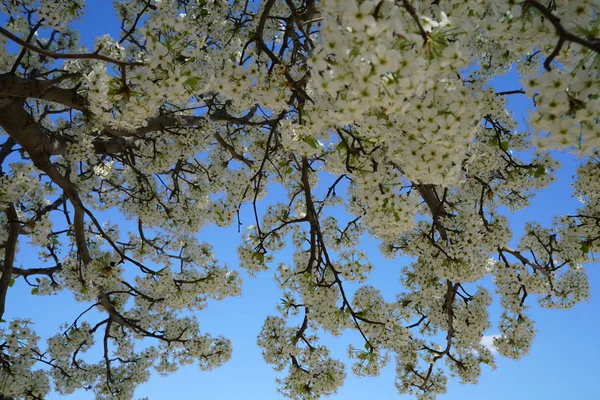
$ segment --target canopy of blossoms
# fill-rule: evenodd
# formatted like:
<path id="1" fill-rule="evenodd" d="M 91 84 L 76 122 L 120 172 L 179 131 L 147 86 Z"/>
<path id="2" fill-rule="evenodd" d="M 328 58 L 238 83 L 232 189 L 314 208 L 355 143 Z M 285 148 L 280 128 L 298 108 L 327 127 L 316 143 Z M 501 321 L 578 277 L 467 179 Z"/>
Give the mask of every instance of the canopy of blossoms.
<path id="1" fill-rule="evenodd" d="M 390 361 L 396 364 L 398 391 L 428 400 L 445 391 L 449 376 L 463 382 L 476 383 L 483 364 L 494 365 L 494 355 L 479 342 L 492 321 L 501 329 L 494 343 L 501 355 L 517 359 L 529 351 L 535 330 L 527 310 L 536 299 L 543 307 L 568 308 L 588 297 L 589 287 L 583 266 L 598 249 L 600 238 L 600 76 L 600 7 L 595 0 L 563 0 L 115 0 L 113 4 L 122 29 L 96 38 L 93 48 L 85 48 L 71 22 L 81 18 L 87 6 L 83 0 L 10 0 L 0 3 L 0 236 L 0 318 L 11 305 L 6 296 L 16 280 L 25 279 L 36 296 L 68 291 L 81 303 L 81 315 L 43 342 L 27 319 L 13 319 L 0 323 L 0 393 L 9 398 L 42 399 L 51 389 L 65 395 L 79 388 L 92 389 L 98 399 L 129 399 L 152 372 L 170 373 L 191 362 L 209 370 L 229 360 L 232 350 L 228 339 L 201 332 L 196 314 L 212 300 L 241 294 L 240 273 L 222 266 L 196 234 L 203 226 L 236 224 L 241 206 L 254 210 L 252 226 L 244 225 L 237 252 L 240 266 L 252 274 L 273 270 L 282 292 L 281 314 L 267 318 L 257 340 L 266 361 L 283 374 L 278 383 L 281 394 L 294 399 L 316 399 L 336 392 L 348 374 L 375 375 Z M 551 183 L 559 166 L 551 151 L 575 152 L 581 160 L 573 184 L 582 206 L 545 227 L 532 220 L 514 248 L 505 210 L 525 209 L 535 192 Z M 377 288 L 363 283 L 374 266 L 356 244 L 365 233 L 377 239 L 387 257 L 410 256 L 413 261 L 399 273 L 398 296 L 386 302 Z M 348 366 L 333 358 L 318 336 L 355 330 L 360 340 L 348 350 L 355 363 Z M 525 96 L 535 102 L 524 132 L 505 106 L 508 96 Z M 498 322 L 489 320 L 490 292 L 476 283 L 491 274 L 504 311 Z M 497 93 L 487 82 L 516 66 L 523 86 Z M 287 196 L 271 203 L 264 213 L 256 207 L 273 183 L 285 188 Z M 116 210 L 136 228 L 121 232 L 117 221 L 102 220 L 103 210 Z M 39 252 L 40 265 L 30 269 L 19 262 L 19 249 Z M 293 253 L 293 263 L 277 265 L 273 260 L 281 250 Z M 333 182 L 326 190 L 314 190 L 323 179 Z M 97 360 L 84 356 L 92 348 L 100 349 Z M 360 288 L 347 291 L 348 281 Z"/>

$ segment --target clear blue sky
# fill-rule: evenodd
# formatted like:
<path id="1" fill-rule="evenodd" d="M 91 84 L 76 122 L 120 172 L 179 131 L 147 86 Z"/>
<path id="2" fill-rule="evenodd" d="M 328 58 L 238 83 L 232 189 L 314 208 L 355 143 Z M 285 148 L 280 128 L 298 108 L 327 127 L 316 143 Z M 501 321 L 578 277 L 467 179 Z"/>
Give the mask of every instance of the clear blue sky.
<path id="1" fill-rule="evenodd" d="M 460 385 L 451 380 L 447 394 L 439 397 L 443 400 L 459 399 L 516 400 L 542 399 L 549 400 L 600 400 L 600 387 L 596 381 L 600 376 L 600 345 L 598 341 L 600 330 L 600 271 L 597 265 L 589 265 L 588 270 L 592 291 L 590 300 L 570 310 L 544 310 L 534 305 L 530 313 L 538 332 L 530 354 L 519 362 L 497 357 L 498 368 L 494 371 L 484 366 L 479 385 Z M 136 391 L 136 397 L 148 396 L 152 400 L 186 399 L 229 400 L 269 400 L 283 398 L 276 390 L 275 379 L 278 375 L 263 361 L 256 337 L 267 315 L 277 315 L 276 305 L 281 294 L 273 279 L 273 271 L 268 271 L 255 278 L 244 275 L 243 296 L 213 303 L 198 315 L 202 331 L 226 336 L 233 342 L 233 358 L 223 366 L 209 372 L 203 372 L 194 366 L 188 366 L 167 377 L 154 376 Z M 6 319 L 17 316 L 31 318 L 39 335 L 54 334 L 61 323 L 73 320 L 86 306 L 74 303 L 68 294 L 51 297 L 32 296 L 20 280 L 9 293 Z M 510 215 L 515 240 L 519 239 L 525 221 L 537 221 L 548 227 L 554 215 L 574 210 L 579 202 L 571 197 L 572 190 L 570 185 L 576 164 L 575 157 L 557 155 L 564 165 L 558 174 L 558 181 L 545 190 L 541 191 L 528 209 Z M 349 374 L 345 384 L 331 399 L 349 400 L 360 399 L 409 399 L 409 396 L 399 396 L 394 386 L 394 364 L 392 361 L 378 378 L 357 378 Z M 399 272 L 407 259 L 386 260 L 379 256 L 375 242 L 368 240 L 363 245 L 370 255 L 375 268 L 369 283 L 379 287 L 389 301 L 400 291 Z M 118 27 L 113 17 L 111 0 L 89 1 L 83 23 L 79 24 L 84 44 L 90 46 L 95 36 L 107 33 L 116 34 Z M 235 227 L 224 229 L 208 227 L 199 232 L 200 239 L 213 243 L 218 260 L 237 269 L 235 246 L 240 239 Z M 360 344 L 355 334 L 350 333 L 339 338 L 325 340 L 331 347 L 334 358 L 347 359 L 346 348 L 349 343 Z M 520 88 L 515 73 L 494 81 L 494 85 L 504 90 Z M 26 267 L 43 266 L 23 246 L 17 261 Z M 530 104 L 512 95 L 511 107 L 522 113 Z M 68 398 L 84 400 L 93 398 L 90 393 L 80 391 Z M 494 324 L 500 312 L 497 303 L 490 309 Z M 47 400 L 55 400 L 60 397 L 52 394 Z M 498 333 L 493 327 L 487 334 Z M 246 217 L 244 222 L 249 223 L 251 218 Z"/>

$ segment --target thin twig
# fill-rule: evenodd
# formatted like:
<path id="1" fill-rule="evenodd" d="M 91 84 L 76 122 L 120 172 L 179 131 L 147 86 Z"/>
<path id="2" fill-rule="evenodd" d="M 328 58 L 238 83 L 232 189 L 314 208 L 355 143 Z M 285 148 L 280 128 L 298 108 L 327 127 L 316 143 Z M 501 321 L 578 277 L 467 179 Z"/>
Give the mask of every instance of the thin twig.
<path id="1" fill-rule="evenodd" d="M 26 52 L 27 47 L 23 47 L 20 53 L 14 63 L 12 69 L 11 68 L 10 74 L 14 74 L 15 73 L 23 58 Z M 26 40 L 26 43 L 30 43 L 33 37 L 45 19 L 43 18 L 38 21 L 38 22 L 31 30 Z"/>
<path id="2" fill-rule="evenodd" d="M 0 27 L 0 33 L 23 47 L 38 53 L 54 59 L 83 59 L 104 61 L 122 66 L 142 66 L 146 64 L 138 62 L 123 61 L 107 56 L 95 53 L 82 53 L 64 54 L 52 52 L 39 47 L 27 42 L 27 41 L 20 38 L 2 27 Z"/>

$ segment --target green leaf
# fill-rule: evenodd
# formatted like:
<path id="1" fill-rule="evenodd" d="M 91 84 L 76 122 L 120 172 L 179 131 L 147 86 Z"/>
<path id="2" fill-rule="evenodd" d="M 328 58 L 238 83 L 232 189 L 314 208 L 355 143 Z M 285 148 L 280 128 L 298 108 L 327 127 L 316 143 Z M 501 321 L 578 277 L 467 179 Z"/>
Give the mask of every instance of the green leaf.
<path id="1" fill-rule="evenodd" d="M 166 266 L 160 269 L 161 270 L 156 271 L 156 274 L 160 274 L 159 275 L 165 271 L 165 269 L 166 271 L 168 267 Z"/>
<path id="2" fill-rule="evenodd" d="M 12 278 L 9 283 L 9 287 L 13 287 L 14 283 L 15 283 L 15 279 L 13 278 Z"/>
<path id="3" fill-rule="evenodd" d="M 336 145 L 335 149 L 338 150 L 346 150 L 347 148 L 347 146 L 345 142 L 344 141 L 341 141 Z"/>
<path id="4" fill-rule="evenodd" d="M 189 77 L 184 83 L 192 89 L 196 89 L 200 81 L 200 78 L 196 77 Z"/>
<path id="5" fill-rule="evenodd" d="M 589 251 L 589 244 L 586 242 L 582 242 L 581 245 L 581 250 L 583 254 L 587 254 Z"/>
<path id="6" fill-rule="evenodd" d="M 77 16 L 78 10 L 82 7 L 74 2 L 72 4 L 67 10 L 70 16 L 74 17 Z"/>
<path id="7" fill-rule="evenodd" d="M 37 287 L 35 287 L 31 289 L 31 294 L 34 295 L 38 294 L 39 290 Z"/>
<path id="8" fill-rule="evenodd" d="M 313 148 L 316 149 L 318 148 L 318 144 L 315 138 L 309 136 L 303 138 L 303 141 L 309 145 Z"/>
<path id="9" fill-rule="evenodd" d="M 265 256 L 264 254 L 259 252 L 255 252 L 252 257 L 258 260 L 259 263 L 263 264 L 265 260 Z"/>
<path id="10" fill-rule="evenodd" d="M 6 321 L 7 320 L 1 319 L 0 318 L 0 323 L 5 323 Z"/>
<path id="11" fill-rule="evenodd" d="M 502 143 L 501 141 L 501 146 L 502 150 L 507 151 L 509 147 L 509 142 L 507 141 L 503 141 Z"/>
<path id="12" fill-rule="evenodd" d="M 535 169 L 534 177 L 537 178 L 538 178 L 544 175 L 545 173 L 545 169 L 542 165 L 538 166 L 536 170 Z"/>

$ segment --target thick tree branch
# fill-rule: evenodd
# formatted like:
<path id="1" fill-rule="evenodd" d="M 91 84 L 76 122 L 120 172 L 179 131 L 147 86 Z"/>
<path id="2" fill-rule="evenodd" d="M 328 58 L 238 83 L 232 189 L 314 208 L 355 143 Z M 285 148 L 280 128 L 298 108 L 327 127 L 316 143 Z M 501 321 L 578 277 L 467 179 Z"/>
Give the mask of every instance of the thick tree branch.
<path id="1" fill-rule="evenodd" d="M 281 119 L 258 121 L 251 121 L 247 118 L 238 118 L 221 112 L 209 115 L 201 116 L 162 115 L 149 119 L 147 124 L 133 131 L 121 130 L 108 127 L 104 127 L 103 135 L 93 140 L 94 149 L 97 154 L 117 154 L 134 146 L 135 142 L 143 139 L 148 133 L 173 128 L 193 128 L 201 126 L 210 120 L 217 121 L 231 122 L 242 125 L 262 126 L 266 125 L 272 126 Z M 0 77 L 0 97 L 12 97 L 22 99 L 31 98 L 45 100 L 57 103 L 78 111 L 86 111 L 89 105 L 86 98 L 78 94 L 75 89 L 67 89 L 54 86 L 51 81 L 46 81 L 22 78 L 3 73 Z M 65 139 L 56 136 L 52 137 L 44 136 L 44 147 L 48 155 L 65 155 L 68 143 Z M 254 162 L 247 159 L 240 154 L 219 135 L 215 134 L 218 143 L 222 146 L 236 159 L 250 166 Z"/>
<path id="2" fill-rule="evenodd" d="M 62 266 L 61 264 L 55 265 L 57 266 L 46 268 L 31 268 L 25 269 L 13 267 L 12 272 L 13 276 L 28 277 L 34 275 L 45 275 L 52 279 L 54 274 L 61 270 Z"/>
<path id="3" fill-rule="evenodd" d="M 15 207 L 13 203 L 9 203 L 4 211 L 6 215 L 8 223 L 8 234 L 4 248 L 4 259 L 2 271 L 2 275 L 0 278 L 0 319 L 2 319 L 5 309 L 6 297 L 12 276 L 16 250 L 20 228 L 20 224 L 18 220 L 18 215 Z"/>
<path id="4" fill-rule="evenodd" d="M 442 201 L 438 197 L 435 192 L 435 186 L 430 184 L 417 184 L 416 187 L 419 193 L 429 208 L 432 215 L 433 223 L 434 226 L 438 231 L 445 242 L 447 239 L 447 234 L 446 230 L 443 225 L 439 221 L 439 219 L 447 214 Z"/>
<path id="5" fill-rule="evenodd" d="M 84 264 L 88 264 L 91 260 L 87 246 L 84 229 L 84 208 L 75 185 L 59 172 L 50 160 L 51 152 L 47 152 L 47 137 L 38 123 L 26 112 L 21 103 L 14 100 L 0 100 L 0 126 L 27 152 L 35 166 L 47 174 L 50 179 L 61 188 L 69 199 L 75 210 L 74 221 L 75 238 L 79 254 Z"/>
<path id="6" fill-rule="evenodd" d="M 67 89 L 55 86 L 56 82 L 53 80 L 45 80 L 27 79 L 8 74 L 0 74 L 0 97 L 16 97 L 24 99 L 31 98 L 54 102 L 76 110 L 82 111 L 86 109 L 88 105 L 87 99 L 77 93 L 76 89 Z"/>

